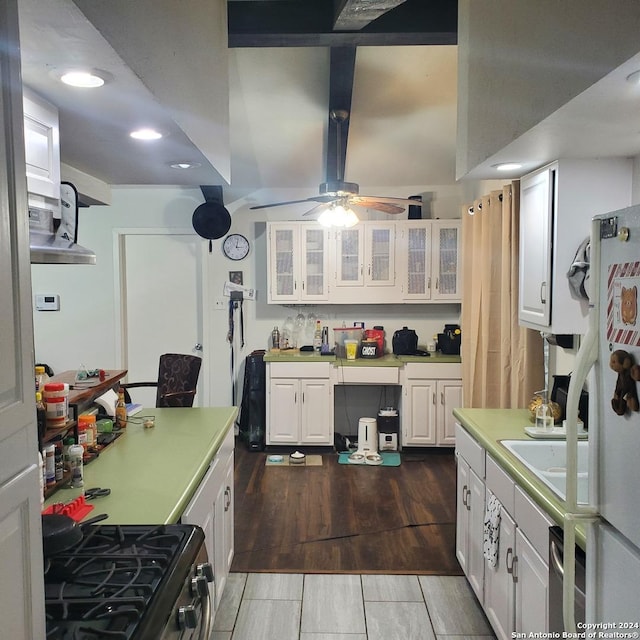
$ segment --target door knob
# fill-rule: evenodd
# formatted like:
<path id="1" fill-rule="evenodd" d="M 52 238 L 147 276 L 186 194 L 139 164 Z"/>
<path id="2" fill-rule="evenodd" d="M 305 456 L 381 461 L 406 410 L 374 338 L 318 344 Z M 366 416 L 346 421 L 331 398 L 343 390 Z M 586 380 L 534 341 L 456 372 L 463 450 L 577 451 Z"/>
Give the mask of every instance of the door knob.
<path id="1" fill-rule="evenodd" d="M 203 349 L 203 347 L 201 343 L 196 343 L 194 347 L 194 350 L 197 351 L 202 351 Z"/>

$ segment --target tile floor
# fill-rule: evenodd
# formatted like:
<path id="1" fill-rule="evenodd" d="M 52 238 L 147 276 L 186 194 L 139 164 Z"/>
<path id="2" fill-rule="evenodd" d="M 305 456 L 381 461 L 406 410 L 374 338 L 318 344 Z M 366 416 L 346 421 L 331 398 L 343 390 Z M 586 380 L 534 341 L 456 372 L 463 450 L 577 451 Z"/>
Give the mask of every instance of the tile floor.
<path id="1" fill-rule="evenodd" d="M 494 639 L 494 634 L 465 578 L 452 576 L 374 575 L 231 573 L 216 617 L 211 640 L 436 640 Z"/>

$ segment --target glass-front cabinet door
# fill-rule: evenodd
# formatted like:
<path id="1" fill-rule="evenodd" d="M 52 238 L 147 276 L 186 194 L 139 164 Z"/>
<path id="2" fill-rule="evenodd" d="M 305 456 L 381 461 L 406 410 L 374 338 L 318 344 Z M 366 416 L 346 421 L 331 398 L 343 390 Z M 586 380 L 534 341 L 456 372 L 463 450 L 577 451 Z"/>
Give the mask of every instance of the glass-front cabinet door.
<path id="1" fill-rule="evenodd" d="M 336 245 L 336 287 L 345 287 L 362 286 L 364 282 L 363 228 L 363 226 L 359 225 L 352 228 L 340 230 L 337 234 Z"/>
<path id="2" fill-rule="evenodd" d="M 431 221 L 412 221 L 402 228 L 401 236 L 402 236 L 401 246 L 402 256 L 398 257 L 399 262 L 402 261 L 403 270 L 402 295 L 403 299 L 429 300 L 431 296 Z"/>
<path id="3" fill-rule="evenodd" d="M 365 252 L 367 260 L 366 273 L 366 285 L 381 286 L 395 286 L 395 223 L 370 223 L 365 226 L 366 240 L 366 247 Z"/>
<path id="4" fill-rule="evenodd" d="M 432 224 L 433 237 L 432 244 L 433 255 L 432 266 L 433 289 L 431 299 L 436 300 L 454 300 L 459 301 L 461 297 L 461 266 L 460 262 L 461 232 L 461 220 L 434 220 Z"/>
<path id="5" fill-rule="evenodd" d="M 296 224 L 274 223 L 270 225 L 269 242 L 269 250 L 270 288 L 269 295 L 272 302 L 294 302 L 299 300 L 297 276 L 297 260 L 298 228 Z"/>
<path id="6" fill-rule="evenodd" d="M 302 287 L 300 294 L 301 301 L 328 300 L 328 264 L 329 246 L 328 242 L 329 232 L 325 227 L 308 224 L 300 224 L 301 239 L 302 271 L 301 277 Z"/>

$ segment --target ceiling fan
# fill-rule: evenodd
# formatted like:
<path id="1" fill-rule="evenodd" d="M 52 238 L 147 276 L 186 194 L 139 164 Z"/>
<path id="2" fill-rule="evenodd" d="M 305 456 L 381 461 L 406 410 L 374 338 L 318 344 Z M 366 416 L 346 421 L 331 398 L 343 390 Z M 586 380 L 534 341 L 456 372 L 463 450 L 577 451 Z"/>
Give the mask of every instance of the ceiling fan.
<path id="1" fill-rule="evenodd" d="M 321 184 L 319 188 L 319 195 L 304 199 L 280 202 L 253 206 L 249 209 L 261 209 L 305 202 L 318 203 L 303 215 L 307 216 L 322 211 L 344 210 L 349 211 L 353 207 L 363 207 L 383 212 L 389 214 L 398 214 L 403 213 L 408 205 L 421 206 L 421 200 L 390 197 L 359 195 L 359 184 L 344 181 L 344 168 L 340 160 L 345 154 L 341 143 L 345 141 L 346 135 L 343 136 L 342 125 L 349 119 L 349 111 L 341 109 L 332 109 L 329 114 L 331 120 L 336 126 L 337 143 L 336 148 L 337 157 L 336 168 L 336 180 L 329 180 L 329 175 L 326 182 Z M 351 220 L 353 225 L 357 220 L 352 211 Z"/>

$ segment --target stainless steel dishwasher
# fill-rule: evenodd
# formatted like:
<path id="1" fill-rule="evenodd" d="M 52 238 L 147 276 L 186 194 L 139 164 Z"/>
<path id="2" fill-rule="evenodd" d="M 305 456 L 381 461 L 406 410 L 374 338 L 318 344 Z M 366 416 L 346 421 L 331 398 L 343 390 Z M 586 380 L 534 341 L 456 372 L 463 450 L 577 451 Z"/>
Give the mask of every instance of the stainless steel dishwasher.
<path id="1" fill-rule="evenodd" d="M 548 605 L 549 617 L 549 631 L 561 633 L 564 629 L 563 618 L 563 556 L 564 550 L 563 529 L 558 526 L 549 527 L 549 601 Z M 576 545 L 575 554 L 575 613 L 576 623 L 585 622 L 585 574 L 586 560 L 584 551 Z"/>

